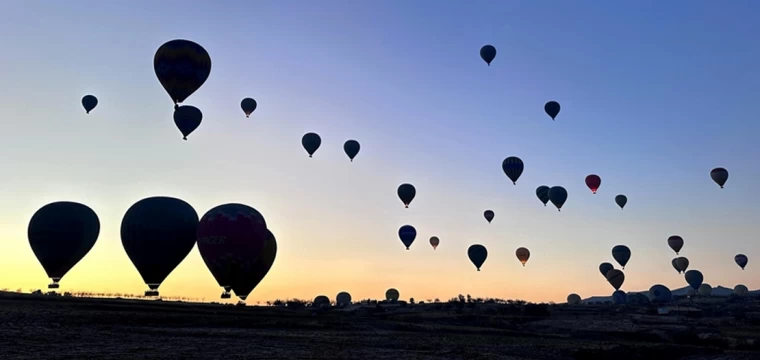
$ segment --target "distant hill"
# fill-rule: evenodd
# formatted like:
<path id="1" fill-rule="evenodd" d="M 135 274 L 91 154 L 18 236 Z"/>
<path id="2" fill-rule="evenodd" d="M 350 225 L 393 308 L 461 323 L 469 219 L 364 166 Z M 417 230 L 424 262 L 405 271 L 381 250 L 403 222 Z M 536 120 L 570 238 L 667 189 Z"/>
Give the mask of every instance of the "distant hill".
<path id="1" fill-rule="evenodd" d="M 733 288 L 729 288 L 721 286 L 718 286 L 713 288 L 711 296 L 716 297 L 730 297 L 733 293 Z M 588 298 L 582 300 L 582 303 L 607 302 L 612 302 L 613 300 L 612 295 L 608 296 L 592 296 Z M 689 286 L 685 286 L 677 289 L 671 289 L 671 293 L 675 296 L 687 296 L 690 288 Z M 628 295 L 638 293 L 648 296 L 648 290 L 644 291 L 635 291 L 627 292 Z M 760 296 L 760 289 L 748 292 L 752 296 Z"/>

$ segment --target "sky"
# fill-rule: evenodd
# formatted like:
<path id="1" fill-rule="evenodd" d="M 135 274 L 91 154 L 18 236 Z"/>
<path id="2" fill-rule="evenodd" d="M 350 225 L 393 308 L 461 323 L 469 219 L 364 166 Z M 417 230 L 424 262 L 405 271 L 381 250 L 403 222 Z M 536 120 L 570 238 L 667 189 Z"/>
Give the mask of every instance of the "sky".
<path id="1" fill-rule="evenodd" d="M 147 288 L 124 252 L 119 233 L 122 216 L 133 203 L 148 196 L 173 196 L 189 202 L 200 215 L 218 204 L 240 202 L 260 210 L 278 241 L 278 254 L 272 270 L 250 296 L 248 302 L 351 293 L 355 299 L 383 297 L 387 288 L 398 288 L 403 299 L 445 299 L 460 294 L 561 303 L 571 291 L 584 297 L 611 294 L 613 289 L 597 270 L 600 262 L 612 262 L 611 247 L 625 243 L 633 251 L 622 290 L 639 291 L 658 283 L 678 289 L 687 283 L 672 267 L 668 236 L 681 234 L 686 244 L 681 252 L 711 285 L 760 287 L 757 208 L 753 198 L 760 174 L 757 111 L 760 54 L 758 13 L 760 4 L 754 1 L 512 1 L 219 1 L 211 3 L 176 1 L 54 1 L 6 2 L 0 18 L 0 141 L 4 146 L 0 170 L 0 288 L 44 289 L 49 280 L 30 248 L 26 233 L 33 212 L 49 202 L 65 200 L 85 203 L 98 214 L 102 228 L 95 247 L 61 280 L 61 290 L 141 293 Z M 172 102 L 154 75 L 152 60 L 158 46 L 177 37 L 198 42 L 211 54 L 212 68 L 208 81 L 184 102 L 203 110 L 203 124 L 184 141 L 172 121 Z M 195 248 L 160 286 L 161 295 L 217 300 L 221 291 Z M 563 185 L 570 195 L 561 212 L 541 204 L 534 194 L 538 185 Z M 515 186 L 500 169 L 507 156 L 520 156 L 526 169 Z M 487 247 L 490 255 L 479 273 L 466 257 L 467 247 L 477 243 Z M 299 143 L 303 133 L 319 132 L 323 144 L 311 160 Z M 399 183 L 414 183 L 418 195 L 407 210 L 395 194 Z M 408 252 L 396 236 L 399 226 L 414 224 L 419 236 Z M 731 172 L 724 190 L 710 180 L 709 170 L 720 165 Z M 363 148 L 351 163 L 341 147 L 348 139 L 357 139 Z M 499 52 L 490 67 L 478 55 L 484 44 L 493 44 Z M 247 119 L 239 107 L 242 97 L 256 98 L 259 108 Z M 600 174 L 603 183 L 595 196 L 584 186 L 585 175 Z M 79 100 L 88 93 L 98 96 L 98 107 L 86 116 Z M 554 122 L 542 110 L 548 100 L 560 101 L 563 109 Z M 514 256 L 518 246 L 529 247 L 532 256 L 524 268 Z M 737 252 L 749 256 L 745 272 L 732 261 Z M 613 201 L 616 194 L 627 194 L 629 203 L 622 211 Z M 442 243 L 434 252 L 427 240 L 437 235 Z M 487 208 L 497 215 L 490 225 L 482 217 Z"/>

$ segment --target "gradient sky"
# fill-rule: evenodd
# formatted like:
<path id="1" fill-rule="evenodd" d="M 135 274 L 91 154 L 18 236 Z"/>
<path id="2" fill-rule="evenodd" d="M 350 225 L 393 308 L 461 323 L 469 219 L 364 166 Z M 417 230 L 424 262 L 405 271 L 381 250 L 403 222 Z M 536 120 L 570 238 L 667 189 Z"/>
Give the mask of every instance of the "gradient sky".
<path id="1" fill-rule="evenodd" d="M 60 200 L 80 201 L 97 211 L 103 228 L 95 247 L 63 279 L 61 289 L 141 293 L 146 287 L 122 248 L 118 227 L 127 208 L 143 197 L 162 195 L 185 199 L 201 214 L 221 203 L 242 202 L 260 210 L 278 240 L 278 257 L 270 273 L 252 294 L 248 302 L 349 292 L 356 298 L 381 298 L 388 287 L 397 287 L 404 299 L 448 298 L 459 293 L 536 301 L 563 301 L 570 291 L 586 297 L 614 291 L 598 272 L 599 263 L 611 260 L 611 247 L 626 243 L 633 251 L 622 290 L 644 290 L 658 282 L 675 289 L 687 284 L 669 263 L 675 255 L 665 243 L 669 235 L 680 234 L 686 242 L 681 254 L 714 285 L 760 287 L 760 245 L 754 187 L 760 175 L 757 114 L 760 53 L 757 1 L 461 1 L 219 1 L 211 3 L 179 1 L 28 1 L 5 3 L 0 19 L 0 139 L 5 149 L 0 161 L 0 288 L 44 289 L 48 281 L 25 236 L 29 219 L 43 204 Z M 159 45 L 176 37 L 194 40 L 209 50 L 213 64 L 209 80 L 185 102 L 203 110 L 203 124 L 184 142 L 172 121 L 172 103 L 153 73 L 152 58 Z M 195 248 L 160 287 L 161 293 L 218 300 L 220 290 Z M 561 213 L 540 204 L 533 191 L 541 184 L 565 186 L 570 196 Z M 521 156 L 526 170 L 514 187 L 499 167 L 506 156 Z M 467 259 L 466 248 L 475 242 L 487 246 L 490 256 L 479 273 Z M 406 223 L 416 226 L 419 237 L 408 252 L 397 238 L 397 228 Z M 299 141 L 310 130 L 322 135 L 322 146 L 310 160 Z M 407 210 L 395 195 L 398 184 L 412 182 L 419 194 Z M 723 191 L 709 179 L 709 170 L 726 166 L 731 175 Z M 350 137 L 362 142 L 362 151 L 351 164 L 341 146 Z M 479 47 L 490 42 L 499 52 L 490 68 L 479 58 Z M 543 112 L 544 102 L 557 99 L 563 110 L 553 123 Z M 251 96 L 260 106 L 248 120 L 239 108 L 240 99 Z M 585 187 L 584 176 L 599 173 L 603 183 L 596 196 Z M 101 103 L 86 116 L 79 99 L 92 92 Z M 523 268 L 513 254 L 518 246 L 528 246 L 533 256 Z M 747 271 L 741 271 L 732 258 L 737 252 L 749 255 Z M 622 212 L 612 201 L 618 192 L 628 195 L 628 206 Z M 483 220 L 482 212 L 490 207 L 497 215 L 492 225 Z M 442 243 L 434 252 L 426 240 L 435 234 Z"/>

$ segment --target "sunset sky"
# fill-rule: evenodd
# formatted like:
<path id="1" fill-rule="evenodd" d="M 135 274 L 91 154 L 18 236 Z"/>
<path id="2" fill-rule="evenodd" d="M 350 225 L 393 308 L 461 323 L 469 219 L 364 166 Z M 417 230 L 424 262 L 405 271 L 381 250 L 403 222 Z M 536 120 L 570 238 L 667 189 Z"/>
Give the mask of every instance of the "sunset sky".
<path id="1" fill-rule="evenodd" d="M 602 261 L 612 262 L 611 247 L 625 243 L 633 251 L 622 290 L 638 291 L 660 282 L 674 290 L 687 284 L 670 265 L 675 253 L 666 245 L 668 236 L 678 234 L 686 240 L 682 253 L 711 285 L 760 287 L 760 225 L 755 190 L 760 174 L 757 107 L 760 84 L 759 3 L 755 1 L 458 1 L 281 1 L 26 1 L 5 2 L 0 19 L 0 140 L 4 147 L 0 170 L 0 288 L 44 289 L 49 280 L 30 248 L 26 233 L 29 219 L 43 204 L 64 199 L 89 205 L 100 217 L 101 234 L 92 251 L 61 280 L 61 290 L 140 293 L 147 288 L 122 247 L 118 227 L 130 205 L 147 196 L 174 196 L 189 202 L 201 216 L 213 206 L 236 201 L 260 210 L 278 241 L 278 255 L 271 272 L 249 297 L 249 303 L 280 298 L 312 298 L 348 290 L 355 299 L 383 297 L 386 288 L 397 287 L 403 299 L 444 299 L 461 294 L 541 301 L 563 301 L 568 294 L 609 295 L 614 290 L 597 270 Z M 171 101 L 154 75 L 153 56 L 160 44 L 178 38 L 196 41 L 210 53 L 213 67 L 208 81 L 185 102 L 203 110 L 203 123 L 185 142 L 173 123 Z M 221 291 L 195 248 L 161 286 L 160 293 L 218 300 Z M 563 185 L 570 195 L 561 212 L 541 204 L 534 194 L 537 185 Z M 501 171 L 501 161 L 508 156 L 520 156 L 526 169 L 515 187 Z M 487 247 L 490 255 L 479 273 L 466 257 L 467 248 L 475 242 Z M 299 142 L 306 131 L 322 135 L 322 146 L 310 160 Z M 414 183 L 418 195 L 407 210 L 395 194 L 398 184 Z M 415 225 L 419 236 L 407 252 L 396 233 L 403 224 Z M 731 173 L 724 190 L 710 180 L 709 170 L 721 166 Z M 343 141 L 354 138 L 363 146 L 353 164 L 343 153 Z M 489 68 L 479 57 L 479 48 L 492 43 L 499 53 Z M 584 186 L 585 175 L 599 173 L 603 184 L 595 196 Z M 555 122 L 542 111 L 545 101 L 558 100 L 563 107 Z M 86 116 L 79 100 L 88 93 L 99 97 L 99 106 Z M 243 97 L 255 97 L 259 108 L 247 119 L 239 106 Z M 531 249 L 531 258 L 524 268 L 514 255 L 520 245 Z M 749 264 L 744 272 L 732 260 L 738 252 L 749 256 Z M 623 211 L 612 200 L 619 192 L 629 196 Z M 482 218 L 486 208 L 497 214 L 490 225 Z M 427 242 L 432 235 L 442 240 L 435 252 Z"/>

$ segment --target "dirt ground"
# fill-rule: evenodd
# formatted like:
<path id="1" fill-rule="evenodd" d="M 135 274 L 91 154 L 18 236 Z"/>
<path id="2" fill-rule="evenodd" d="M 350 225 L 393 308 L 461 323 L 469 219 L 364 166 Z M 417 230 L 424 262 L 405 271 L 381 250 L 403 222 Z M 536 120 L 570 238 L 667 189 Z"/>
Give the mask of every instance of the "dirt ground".
<path id="1" fill-rule="evenodd" d="M 744 345 L 738 346 L 714 339 L 720 331 L 712 329 L 711 338 L 700 335 L 693 325 L 669 325 L 660 329 L 656 326 L 629 324 L 625 318 L 583 318 L 558 315 L 534 320 L 521 318 L 449 313 L 418 313 L 410 310 L 375 313 L 367 311 L 332 311 L 316 313 L 308 309 L 292 310 L 267 307 L 239 307 L 208 304 L 175 303 L 133 300 L 62 298 L 26 295 L 22 296 L 0 296 L 0 359 L 10 360 L 31 359 L 405 359 L 640 359 L 740 360 L 760 359 L 760 353 Z M 743 344 L 760 334 L 757 328 L 728 329 L 745 338 L 737 340 Z"/>

